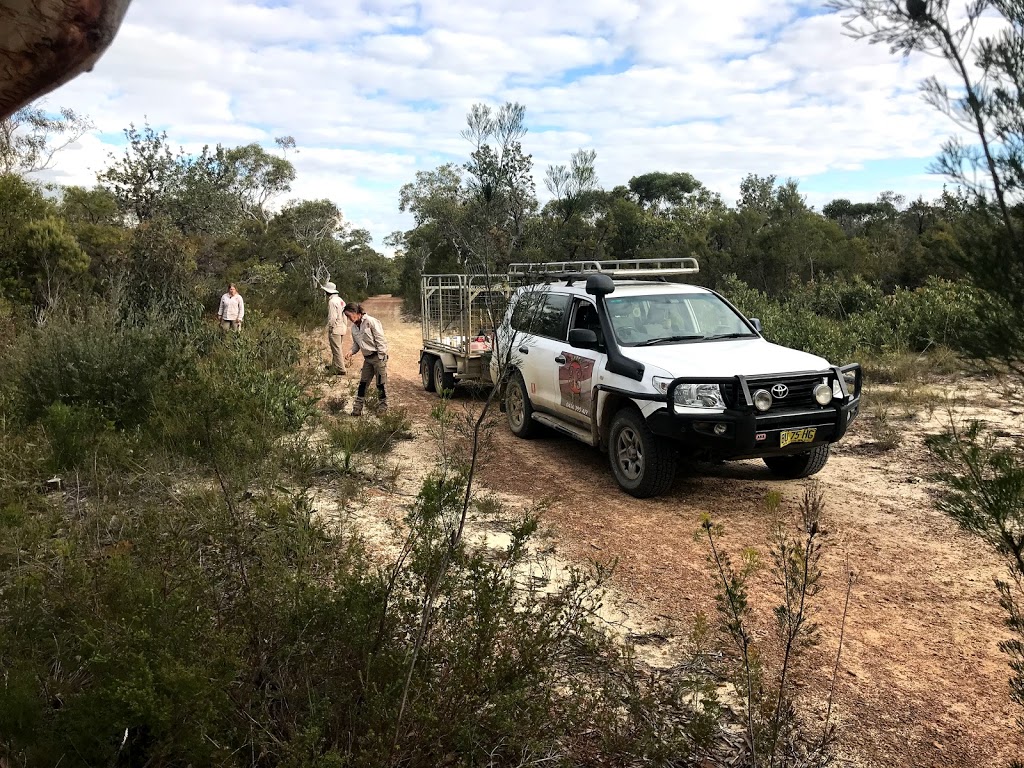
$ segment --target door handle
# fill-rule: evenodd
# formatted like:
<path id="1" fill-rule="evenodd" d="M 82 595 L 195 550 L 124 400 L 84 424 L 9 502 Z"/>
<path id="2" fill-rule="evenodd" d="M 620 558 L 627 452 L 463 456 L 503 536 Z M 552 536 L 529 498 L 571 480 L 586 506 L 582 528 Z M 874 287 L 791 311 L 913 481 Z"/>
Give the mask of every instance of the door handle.
<path id="1" fill-rule="evenodd" d="M 559 355 L 554 358 L 554 361 L 560 365 L 564 365 L 566 363 L 566 359 L 563 355 Z"/>
<path id="2" fill-rule="evenodd" d="M 518 350 L 521 354 L 525 354 L 524 355 L 529 353 L 529 348 L 525 346 L 521 346 Z"/>

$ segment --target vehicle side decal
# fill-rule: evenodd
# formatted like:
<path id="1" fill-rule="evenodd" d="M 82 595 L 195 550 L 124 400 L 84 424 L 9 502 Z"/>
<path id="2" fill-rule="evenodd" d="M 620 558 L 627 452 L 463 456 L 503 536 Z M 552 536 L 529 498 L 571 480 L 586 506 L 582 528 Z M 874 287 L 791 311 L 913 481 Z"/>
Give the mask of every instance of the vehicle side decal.
<path id="1" fill-rule="evenodd" d="M 593 375 L 594 359 L 586 357 L 570 352 L 563 351 L 566 362 L 559 367 L 559 386 L 561 405 L 584 415 L 590 415 L 591 392 Z"/>

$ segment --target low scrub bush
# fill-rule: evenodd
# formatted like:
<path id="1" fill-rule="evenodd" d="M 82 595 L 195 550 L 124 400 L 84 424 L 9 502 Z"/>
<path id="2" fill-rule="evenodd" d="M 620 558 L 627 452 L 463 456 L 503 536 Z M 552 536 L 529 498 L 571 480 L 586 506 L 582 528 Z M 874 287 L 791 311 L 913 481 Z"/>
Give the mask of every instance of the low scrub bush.
<path id="1" fill-rule="evenodd" d="M 391 570 L 371 566 L 357 540 L 319 522 L 307 497 L 277 492 L 246 497 L 199 491 L 171 496 L 155 483 L 128 508 L 88 503 L 69 516 L 56 496 L 38 497 L 34 515 L 6 505 L 0 521 L 0 663 L 5 671 L 5 696 L 0 698 L 0 759 L 19 765 L 179 764 L 241 766 L 519 765 L 525 758 L 557 765 L 604 765 L 640 759 L 651 764 L 673 764 L 705 752 L 719 715 L 710 677 L 697 687 L 667 673 L 636 674 L 629 656 L 592 627 L 591 612 L 600 598 L 600 580 L 582 570 L 545 594 L 523 587 L 518 576 L 537 519 L 527 515 L 514 525 L 508 546 L 499 557 L 459 546 L 452 551 L 449 524 L 465 490 L 460 478 L 428 477 L 406 520 L 411 535 Z M 430 605 L 428 585 L 438 577 L 444 600 Z M 430 632 L 419 636 L 422 616 L 430 615 Z"/>
<path id="2" fill-rule="evenodd" d="M 784 300 L 773 299 L 733 277 L 726 278 L 723 292 L 745 315 L 761 319 L 766 338 L 777 343 L 815 353 L 837 364 L 848 362 L 865 353 L 918 353 L 940 347 L 956 351 L 961 350 L 980 333 L 977 319 L 983 296 L 978 290 L 963 282 L 956 283 L 934 278 L 918 289 L 899 289 L 889 296 L 860 279 L 848 281 L 829 281 L 799 286 Z"/>
<path id="3" fill-rule="evenodd" d="M 12 374 L 0 384 L 0 407 L 9 423 L 41 424 L 51 450 L 52 471 L 65 471 L 81 466 L 100 452 L 113 461 L 139 441 L 218 469 L 222 475 L 253 475 L 273 453 L 280 436 L 300 429 L 315 410 L 304 375 L 302 347 L 298 337 L 282 323 L 255 316 L 242 334 L 227 334 L 202 325 L 187 333 L 157 321 L 138 324 L 125 323 L 114 306 L 95 306 L 78 317 L 53 318 L 47 325 L 24 332 L 3 356 L 4 367 Z"/>
<path id="4" fill-rule="evenodd" d="M 823 587 L 821 563 L 825 501 L 820 489 L 814 482 L 806 487 L 798 509 L 799 516 L 796 534 L 782 509 L 780 496 L 774 492 L 767 495 L 765 506 L 772 528 L 769 568 L 779 604 L 774 610 L 774 643 L 768 644 L 755 628 L 755 607 L 748 596 L 753 575 L 763 568 L 760 552 L 746 548 L 735 561 L 721 545 L 725 530 L 706 515 L 696 535 L 708 542 L 710 566 L 716 582 L 716 604 L 724 652 L 733 662 L 727 666 L 738 698 L 745 732 L 744 754 L 735 757 L 732 764 L 780 766 L 823 766 L 831 763 L 835 745 L 835 725 L 830 721 L 832 702 L 830 693 L 826 717 L 817 734 L 802 726 L 795 707 L 798 660 L 820 642 L 816 600 Z M 833 694 L 842 651 L 842 628 L 832 673 Z M 855 576 L 848 571 L 846 606 Z M 845 608 L 841 626 L 846 620 Z"/>
<path id="5" fill-rule="evenodd" d="M 183 337 L 162 324 L 132 325 L 121 323 L 109 308 L 96 307 L 79 317 L 54 317 L 45 325 L 22 334 L 4 356 L 4 367 L 9 373 L 2 385 L 9 390 L 11 411 L 28 422 L 38 419 L 55 403 L 94 409 L 119 427 L 134 427 L 145 422 L 153 411 L 156 390 L 163 382 L 188 375 L 193 352 Z"/>
<path id="6" fill-rule="evenodd" d="M 255 476 L 270 457 L 282 436 L 299 430 L 315 411 L 315 399 L 311 396 L 300 365 L 301 345 L 297 337 L 278 322 L 268 320 L 237 334 L 208 331 L 191 376 L 167 381 L 157 394 L 162 407 L 154 413 L 150 426 L 155 439 L 173 451 L 216 469 L 221 476 L 233 474 Z"/>

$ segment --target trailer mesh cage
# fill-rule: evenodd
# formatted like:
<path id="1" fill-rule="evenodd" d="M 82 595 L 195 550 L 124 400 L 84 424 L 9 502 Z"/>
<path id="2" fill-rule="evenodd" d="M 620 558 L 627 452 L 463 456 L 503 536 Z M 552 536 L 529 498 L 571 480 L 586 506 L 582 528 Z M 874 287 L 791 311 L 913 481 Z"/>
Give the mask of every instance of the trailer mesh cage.
<path id="1" fill-rule="evenodd" d="M 507 279 L 502 276 L 458 274 L 422 275 L 421 328 L 424 346 L 463 355 L 483 355 L 490 354 L 494 330 L 504 314 L 510 293 Z"/>

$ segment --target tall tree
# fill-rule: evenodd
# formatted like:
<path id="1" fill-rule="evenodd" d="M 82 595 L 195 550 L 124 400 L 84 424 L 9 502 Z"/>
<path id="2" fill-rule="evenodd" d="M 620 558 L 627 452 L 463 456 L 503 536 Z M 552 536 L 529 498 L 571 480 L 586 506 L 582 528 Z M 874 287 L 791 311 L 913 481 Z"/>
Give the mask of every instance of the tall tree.
<path id="1" fill-rule="evenodd" d="M 635 196 L 637 201 L 645 210 L 656 212 L 665 208 L 670 208 L 682 203 L 686 197 L 704 186 L 688 172 L 652 172 L 632 177 L 628 184 L 630 190 Z"/>
<path id="2" fill-rule="evenodd" d="M 181 152 L 172 152 L 167 140 L 166 132 L 156 132 L 146 122 L 141 131 L 131 124 L 123 131 L 128 143 L 120 160 L 110 153 L 111 165 L 98 175 L 99 181 L 115 195 L 123 211 L 139 222 L 144 222 L 166 213 L 169 193 L 178 178 L 179 165 Z"/>
<path id="3" fill-rule="evenodd" d="M 287 158 L 270 154 L 259 145 L 254 143 L 225 151 L 225 161 L 231 168 L 233 173 L 232 190 L 239 200 L 242 212 L 250 218 L 266 226 L 273 213 L 269 207 L 273 199 L 289 191 L 296 176 L 295 168 Z M 282 150 L 294 149 L 295 141 L 290 137 L 281 137 L 277 141 Z"/>
<path id="4" fill-rule="evenodd" d="M 48 113 L 40 104 L 25 107 L 0 121 L 0 173 L 14 173 L 22 176 L 45 170 L 51 167 L 56 155 L 76 142 L 95 127 L 89 118 L 68 108 L 62 108 L 55 114 Z"/>
<path id="5" fill-rule="evenodd" d="M 510 263 L 521 245 L 527 219 L 537 208 L 532 171 L 532 157 L 523 151 L 521 141 L 527 132 L 524 105 L 507 102 L 495 111 L 483 104 L 474 104 L 467 116 L 467 128 L 460 133 L 473 147 L 470 158 L 463 166 L 465 173 L 464 184 L 468 206 L 466 225 L 461 229 L 458 247 L 481 267 L 501 268 Z"/>

